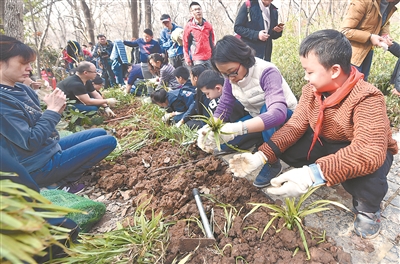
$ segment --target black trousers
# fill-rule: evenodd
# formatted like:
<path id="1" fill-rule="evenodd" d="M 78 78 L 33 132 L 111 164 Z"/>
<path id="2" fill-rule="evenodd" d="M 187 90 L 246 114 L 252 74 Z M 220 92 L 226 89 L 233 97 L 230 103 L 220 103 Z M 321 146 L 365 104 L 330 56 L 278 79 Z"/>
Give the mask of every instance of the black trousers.
<path id="1" fill-rule="evenodd" d="M 347 180 L 341 183 L 345 190 L 353 196 L 353 205 L 356 210 L 369 213 L 376 213 L 380 208 L 380 204 L 384 197 L 388 189 L 387 176 L 393 161 L 393 155 L 388 152 L 386 158 L 382 166 L 376 171 L 368 175 L 363 176 Z M 310 159 L 307 159 L 307 157 L 314 133 L 310 127 L 300 140 L 294 145 L 281 154 L 280 158 L 289 165 L 297 168 L 314 163 L 318 158 L 333 154 L 342 148 L 348 146 L 351 142 L 333 142 L 320 138 L 323 145 L 317 141 L 310 154 Z"/>

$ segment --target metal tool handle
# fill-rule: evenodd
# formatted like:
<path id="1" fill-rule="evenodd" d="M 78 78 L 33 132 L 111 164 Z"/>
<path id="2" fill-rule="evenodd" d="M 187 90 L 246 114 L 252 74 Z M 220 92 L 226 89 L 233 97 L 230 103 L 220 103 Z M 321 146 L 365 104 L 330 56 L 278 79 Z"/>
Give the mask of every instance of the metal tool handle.
<path id="1" fill-rule="evenodd" d="M 199 193 L 199 190 L 196 188 L 193 189 L 193 193 L 196 203 L 196 204 L 200 213 L 201 218 L 203 226 L 205 230 L 207 238 L 211 238 L 214 239 L 213 233 L 212 233 L 209 222 L 205 213 Z"/>

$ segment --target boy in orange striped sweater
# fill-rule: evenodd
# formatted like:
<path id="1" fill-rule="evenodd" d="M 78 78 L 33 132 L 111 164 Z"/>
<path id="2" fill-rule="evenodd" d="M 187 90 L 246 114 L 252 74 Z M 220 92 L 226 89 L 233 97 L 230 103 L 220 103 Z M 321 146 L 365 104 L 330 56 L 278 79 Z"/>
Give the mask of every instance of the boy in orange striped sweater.
<path id="1" fill-rule="evenodd" d="M 354 224 L 355 233 L 365 238 L 375 238 L 380 232 L 380 204 L 388 189 L 386 176 L 390 169 L 394 155 L 398 150 L 397 143 L 392 137 L 389 121 L 386 112 L 385 98 L 377 88 L 363 80 L 363 74 L 350 64 L 352 49 L 350 43 L 342 33 L 329 29 L 315 32 L 304 39 L 300 47 L 300 60 L 305 72 L 305 78 L 309 83 L 302 88 L 302 95 L 291 119 L 253 154 L 247 153 L 236 155 L 228 163 L 235 176 L 243 177 L 266 163 L 274 163 L 279 158 L 295 168 L 273 179 L 269 179 L 271 186 L 266 190 L 272 194 L 287 197 L 299 196 L 307 191 L 309 187 L 320 185 L 332 186 L 339 183 L 352 195 L 354 208 L 357 214 Z"/>

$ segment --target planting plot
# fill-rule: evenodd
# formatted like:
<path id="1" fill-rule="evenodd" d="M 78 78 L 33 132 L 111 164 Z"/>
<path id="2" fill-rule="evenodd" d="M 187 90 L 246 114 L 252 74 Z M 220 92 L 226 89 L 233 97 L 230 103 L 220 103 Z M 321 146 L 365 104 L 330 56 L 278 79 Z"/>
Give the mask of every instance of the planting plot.
<path id="1" fill-rule="evenodd" d="M 105 203 L 107 207 L 107 213 L 91 232 L 98 233 L 113 230 L 118 222 L 124 225 L 131 222 L 131 216 L 137 205 L 146 198 L 151 198 L 150 208 L 157 213 L 162 211 L 166 222 L 177 221 L 169 229 L 170 242 L 165 251 L 165 258 L 158 263 L 169 263 L 188 257 L 187 263 L 308 263 L 303 243 L 296 227 L 294 230 L 280 229 L 284 223 L 280 220 L 274 222 L 261 238 L 265 226 L 271 218 L 269 209 L 260 208 L 245 218 L 253 207 L 247 203 L 273 203 L 264 193 L 256 188 L 246 179 L 233 177 L 225 163 L 217 157 L 204 153 L 193 143 L 184 150 L 182 146 L 165 141 L 153 144 L 150 138 L 143 147 L 136 151 L 126 151 L 111 161 L 103 161 L 87 173 L 83 180 L 88 189 L 85 193 L 91 199 Z M 311 257 L 311 263 L 351 263 L 351 256 L 336 245 L 334 239 L 323 236 L 323 230 L 312 230 L 305 227 L 305 234 Z M 216 241 L 212 246 L 195 248 L 191 253 L 182 252 L 179 245 L 182 238 L 206 238 L 201 226 L 199 213 L 192 192 L 193 188 L 198 188 L 202 194 L 201 198 Z M 116 137 L 120 140 L 130 132 L 137 130 L 137 123 L 132 122 L 132 126 L 118 126 L 120 119 L 107 124 L 109 129 L 114 128 Z M 119 116 L 126 116 L 135 112 L 132 104 L 129 108 L 114 110 Z M 153 131 L 146 121 L 139 124 L 141 129 Z M 150 209 L 147 217 L 151 216 Z M 138 107 L 136 102 L 133 106 Z"/>

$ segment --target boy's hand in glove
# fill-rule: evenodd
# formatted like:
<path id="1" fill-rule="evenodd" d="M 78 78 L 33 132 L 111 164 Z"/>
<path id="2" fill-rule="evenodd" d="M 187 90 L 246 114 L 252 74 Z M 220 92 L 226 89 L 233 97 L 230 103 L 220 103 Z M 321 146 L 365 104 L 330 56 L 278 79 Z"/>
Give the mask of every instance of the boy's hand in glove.
<path id="1" fill-rule="evenodd" d="M 319 185 L 325 184 L 326 182 L 318 165 L 312 164 L 309 166 L 304 166 L 301 168 L 296 168 L 284 173 L 277 177 L 271 180 L 271 187 L 267 188 L 267 192 L 271 194 L 286 197 L 297 197 L 307 192 L 309 187 Z M 314 165 L 313 169 L 309 168 Z"/>
<path id="2" fill-rule="evenodd" d="M 169 121 L 173 116 L 175 116 L 174 112 L 170 112 L 172 113 L 167 113 L 162 117 L 162 121 L 165 123 Z"/>
<path id="3" fill-rule="evenodd" d="M 106 107 L 104 108 L 106 115 L 107 113 L 107 116 L 111 117 L 115 117 L 116 116 L 114 112 L 109 108 L 111 107 Z"/>
<path id="4" fill-rule="evenodd" d="M 268 159 L 267 158 L 262 151 L 258 151 L 254 154 L 250 153 L 246 153 L 235 155 L 234 155 L 232 159 L 229 160 L 229 167 L 234 176 L 239 177 L 244 177 L 252 172 L 261 166 L 262 166 L 266 163 Z"/>
<path id="5" fill-rule="evenodd" d="M 184 125 L 184 121 L 182 118 L 180 121 L 175 124 L 175 126 L 179 128 L 183 123 Z"/>
<path id="6" fill-rule="evenodd" d="M 120 102 L 116 99 L 114 98 L 108 98 L 107 100 L 106 98 L 107 105 L 108 105 L 112 107 L 113 107 L 118 103 Z"/>

